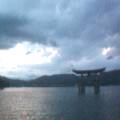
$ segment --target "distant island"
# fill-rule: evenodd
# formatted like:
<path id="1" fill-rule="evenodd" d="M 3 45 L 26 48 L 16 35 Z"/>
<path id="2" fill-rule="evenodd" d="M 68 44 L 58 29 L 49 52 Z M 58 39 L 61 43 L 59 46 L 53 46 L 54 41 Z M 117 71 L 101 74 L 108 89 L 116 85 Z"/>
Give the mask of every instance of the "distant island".
<path id="1" fill-rule="evenodd" d="M 73 74 L 57 74 L 53 75 L 50 76 L 46 75 L 40 77 L 33 80 L 26 81 L 24 80 L 20 80 L 10 79 L 6 77 L 0 76 L 0 87 L 1 89 L 7 87 L 24 87 L 22 86 L 27 87 L 54 87 L 75 86 L 77 83 L 79 79 L 80 81 L 80 77 L 77 76 Z M 101 86 L 102 85 L 120 85 L 120 69 L 118 70 L 114 70 L 105 72 L 101 75 L 99 76 Z M 94 79 L 95 79 L 94 76 L 90 76 L 90 78 L 89 79 L 85 79 L 85 81 L 86 85 L 91 86 Z"/>

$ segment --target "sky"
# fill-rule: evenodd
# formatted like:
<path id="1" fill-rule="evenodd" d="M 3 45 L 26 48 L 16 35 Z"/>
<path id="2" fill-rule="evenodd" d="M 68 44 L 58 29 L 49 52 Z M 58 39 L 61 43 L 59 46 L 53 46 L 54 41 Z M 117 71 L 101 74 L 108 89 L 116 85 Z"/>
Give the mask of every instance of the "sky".
<path id="1" fill-rule="evenodd" d="M 0 75 L 12 78 L 26 79 L 33 79 L 38 77 L 42 75 L 47 75 L 65 73 L 71 73 L 71 69 L 93 69 L 97 68 L 106 67 L 107 70 L 118 69 L 120 68 L 120 61 L 119 63 L 120 55 L 120 0 L 50 0 L 0 0 Z"/>

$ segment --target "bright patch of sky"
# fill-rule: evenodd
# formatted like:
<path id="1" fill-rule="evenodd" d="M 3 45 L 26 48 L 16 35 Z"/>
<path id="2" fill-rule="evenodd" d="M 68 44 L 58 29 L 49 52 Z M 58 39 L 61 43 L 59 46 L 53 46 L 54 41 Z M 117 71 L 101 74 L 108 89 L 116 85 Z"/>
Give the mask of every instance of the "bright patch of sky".
<path id="1" fill-rule="evenodd" d="M 108 69 L 120 69 L 120 63 L 119 61 L 120 57 L 120 0 L 50 0 L 0 0 L 0 75 L 3 75 L 7 77 L 20 78 L 30 79 L 33 78 L 48 74 L 71 73 L 72 69 L 86 69 L 104 67 Z"/>
<path id="2" fill-rule="evenodd" d="M 106 56 L 111 53 L 112 49 L 113 48 L 109 47 L 107 48 L 103 48 L 102 53 L 102 55 Z"/>
<path id="3" fill-rule="evenodd" d="M 23 42 L 21 43 L 17 43 L 13 48 L 2 50 L 0 50 L 0 72 L 4 74 L 2 75 L 9 73 L 7 72 L 14 71 L 15 69 L 16 73 L 18 69 L 18 72 L 20 68 L 24 66 L 25 67 L 34 66 L 32 65 L 37 65 L 52 64 L 52 62 L 53 62 L 55 58 L 60 56 L 59 51 L 57 48 L 48 46 L 42 45 L 36 43 L 36 44 L 28 42 Z"/>

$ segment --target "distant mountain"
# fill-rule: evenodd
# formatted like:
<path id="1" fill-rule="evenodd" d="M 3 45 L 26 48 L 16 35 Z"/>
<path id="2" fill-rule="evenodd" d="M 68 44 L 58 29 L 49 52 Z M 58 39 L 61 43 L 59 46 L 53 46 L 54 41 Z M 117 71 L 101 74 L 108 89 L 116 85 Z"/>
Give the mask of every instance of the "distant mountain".
<path id="1" fill-rule="evenodd" d="M 1 76 L 0 77 L 0 89 L 5 88 L 3 87 L 8 87 L 9 85 L 9 81 L 8 83 L 9 79 L 8 78 Z"/>
<path id="2" fill-rule="evenodd" d="M 21 80 L 14 80 L 4 77 L 0 76 L 0 88 L 7 87 L 19 87 L 23 86 L 30 87 L 43 87 L 47 86 L 45 87 L 56 86 L 75 86 L 77 84 L 78 80 L 82 79 L 81 78 L 76 76 L 73 74 L 57 74 L 55 75 L 48 76 L 46 75 L 47 76 L 42 76 L 36 79 L 27 81 Z M 97 77 L 97 79 L 101 79 L 100 80 L 101 85 L 120 85 L 120 70 L 112 70 L 114 71 L 109 71 L 104 73 L 98 77 Z M 91 76 L 89 77 L 84 79 L 84 80 L 87 86 L 88 85 L 92 85 L 94 80 L 96 79 L 96 77 L 95 76 Z"/>
<path id="3" fill-rule="evenodd" d="M 74 86 L 79 78 L 72 74 L 58 74 L 58 75 L 44 76 L 43 76 L 29 82 L 34 86 Z"/>
<path id="4" fill-rule="evenodd" d="M 76 76 L 73 74 L 57 74 L 59 75 L 43 76 L 38 78 L 34 80 L 30 81 L 31 85 L 36 86 L 75 86 L 77 84 L 78 80 L 82 79 L 81 78 L 77 76 Z M 88 85 L 93 85 L 93 81 L 96 79 L 100 79 L 101 86 L 102 85 L 120 85 L 120 70 L 112 70 L 114 71 L 109 71 L 104 73 L 96 78 L 96 76 L 92 76 L 85 78 L 84 79 L 84 80 L 87 86 Z"/>

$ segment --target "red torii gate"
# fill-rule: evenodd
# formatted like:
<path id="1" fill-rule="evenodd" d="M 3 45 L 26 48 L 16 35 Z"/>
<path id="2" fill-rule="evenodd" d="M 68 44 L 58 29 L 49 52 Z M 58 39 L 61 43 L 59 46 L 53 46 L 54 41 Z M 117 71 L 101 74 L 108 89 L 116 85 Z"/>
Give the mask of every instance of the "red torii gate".
<path id="1" fill-rule="evenodd" d="M 76 74 L 77 74 L 81 76 L 81 80 L 78 81 L 78 86 L 80 94 L 81 93 L 85 93 L 85 87 L 84 78 L 85 76 L 88 77 L 92 75 L 93 75 L 97 76 L 102 74 L 105 70 L 105 68 L 98 68 L 100 69 L 86 70 L 71 70 Z M 98 94 L 100 91 L 100 83 L 98 79 L 96 78 L 94 81 L 94 90 L 95 94 Z"/>

